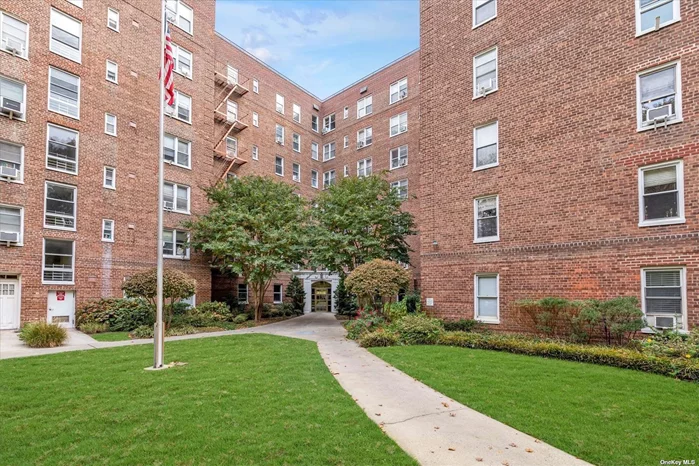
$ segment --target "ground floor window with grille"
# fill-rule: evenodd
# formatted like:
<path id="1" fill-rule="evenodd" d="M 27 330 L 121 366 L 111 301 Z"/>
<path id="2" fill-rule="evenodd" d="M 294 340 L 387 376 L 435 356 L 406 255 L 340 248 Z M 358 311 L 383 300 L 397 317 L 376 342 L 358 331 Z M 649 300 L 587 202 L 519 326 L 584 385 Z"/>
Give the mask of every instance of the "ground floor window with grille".
<path id="1" fill-rule="evenodd" d="M 683 164 L 681 160 L 639 168 L 639 198 L 640 213 L 639 226 L 665 225 L 685 222 L 684 213 Z"/>
<path id="2" fill-rule="evenodd" d="M 397 193 L 399 198 L 404 200 L 408 198 L 408 179 L 402 180 L 390 183 L 391 188 Z"/>
<path id="3" fill-rule="evenodd" d="M 474 202 L 474 242 L 478 242 L 499 241 L 499 201 L 498 196 L 488 196 L 475 199 Z"/>
<path id="4" fill-rule="evenodd" d="M 283 300 L 283 288 L 282 284 L 274 284 L 273 287 L 273 299 L 274 303 L 281 303 Z"/>
<path id="5" fill-rule="evenodd" d="M 475 294 L 475 318 L 481 321 L 493 323 L 499 323 L 499 276 L 496 274 L 476 274 L 474 284 Z"/>
<path id="6" fill-rule="evenodd" d="M 163 229 L 163 257 L 179 259 L 189 259 L 189 247 L 187 246 L 189 239 L 188 232 L 182 230 L 170 229 Z"/>
<path id="7" fill-rule="evenodd" d="M 237 286 L 237 300 L 239 304 L 248 304 L 248 285 L 245 283 L 239 283 Z"/>
<path id="8" fill-rule="evenodd" d="M 662 329 L 686 329 L 687 310 L 686 305 L 686 269 L 682 267 L 676 268 L 650 268 L 642 270 L 642 282 L 643 310 L 649 326 Z"/>
<path id="9" fill-rule="evenodd" d="M 74 280 L 74 242 L 67 240 L 51 239 L 45 238 L 44 243 L 43 270 L 43 283 L 57 283 L 72 284 Z"/>

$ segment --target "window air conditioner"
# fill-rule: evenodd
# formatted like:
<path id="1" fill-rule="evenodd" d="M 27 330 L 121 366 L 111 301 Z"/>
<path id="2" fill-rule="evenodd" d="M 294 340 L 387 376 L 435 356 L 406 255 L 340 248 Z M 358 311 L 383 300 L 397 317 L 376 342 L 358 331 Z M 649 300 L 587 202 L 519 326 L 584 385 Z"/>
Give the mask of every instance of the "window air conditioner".
<path id="1" fill-rule="evenodd" d="M 282 145 L 283 143 L 283 141 L 281 137 L 276 137 L 276 143 Z"/>
<path id="2" fill-rule="evenodd" d="M 9 117 L 16 116 L 23 116 L 23 105 L 21 102 L 15 101 L 6 97 L 1 97 L 1 102 L 0 102 L 2 113 L 11 116 Z"/>
<path id="3" fill-rule="evenodd" d="M 5 166 L 0 166 L 0 176 L 15 179 L 18 177 L 19 170 L 13 167 Z"/>
<path id="4" fill-rule="evenodd" d="M 359 148 L 360 148 L 364 147 L 365 143 L 362 141 L 358 141 L 357 146 Z"/>
<path id="5" fill-rule="evenodd" d="M 676 326 L 676 320 L 675 316 L 655 316 L 655 327 L 662 329 L 674 329 Z"/>
<path id="6" fill-rule="evenodd" d="M 330 128 L 328 127 L 323 127 L 322 132 L 324 134 L 330 131 Z"/>
<path id="7" fill-rule="evenodd" d="M 407 90 L 401 90 L 399 96 L 400 99 L 406 98 L 407 96 Z"/>
<path id="8" fill-rule="evenodd" d="M 19 233 L 17 232 L 10 232 L 0 231 L 0 242 L 12 243 L 16 243 L 19 242 Z"/>
<path id="9" fill-rule="evenodd" d="M 174 208 L 174 202 L 172 201 L 164 201 L 164 209 L 170 211 L 172 211 Z"/>
<path id="10" fill-rule="evenodd" d="M 4 44 L 4 49 L 9 52 L 20 57 L 23 53 L 24 47 L 22 43 L 16 39 L 11 37 L 8 37 L 3 40 Z"/>
<path id="11" fill-rule="evenodd" d="M 401 160 L 399 163 L 399 167 L 402 167 L 407 166 L 407 160 Z"/>
<path id="12" fill-rule="evenodd" d="M 400 132 L 406 132 L 407 130 L 407 124 L 404 124 L 400 125 L 399 133 Z"/>
<path id="13" fill-rule="evenodd" d="M 173 12 L 169 10 L 166 10 L 166 19 L 168 22 L 172 22 L 175 23 L 176 21 L 176 14 Z"/>
<path id="14" fill-rule="evenodd" d="M 646 120 L 645 118 L 647 124 L 652 124 L 659 121 L 664 121 L 672 115 L 672 104 L 668 104 L 655 108 L 646 110 Z"/>

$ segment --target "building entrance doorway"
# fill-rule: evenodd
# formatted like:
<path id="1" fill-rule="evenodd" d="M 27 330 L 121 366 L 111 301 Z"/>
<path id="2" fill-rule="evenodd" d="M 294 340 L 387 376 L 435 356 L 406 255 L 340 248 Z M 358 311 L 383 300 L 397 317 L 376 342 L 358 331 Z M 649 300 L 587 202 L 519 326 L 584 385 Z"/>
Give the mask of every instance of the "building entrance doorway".
<path id="1" fill-rule="evenodd" d="M 311 312 L 327 312 L 331 311 L 331 284 L 327 282 L 322 281 L 311 284 Z"/>

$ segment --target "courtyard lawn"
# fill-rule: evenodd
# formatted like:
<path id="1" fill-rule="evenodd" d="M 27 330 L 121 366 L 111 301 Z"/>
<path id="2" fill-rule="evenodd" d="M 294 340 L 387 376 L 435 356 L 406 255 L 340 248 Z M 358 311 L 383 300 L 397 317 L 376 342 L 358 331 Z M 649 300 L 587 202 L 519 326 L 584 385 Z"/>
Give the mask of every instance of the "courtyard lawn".
<path id="1" fill-rule="evenodd" d="M 90 335 L 94 339 L 101 342 L 121 341 L 130 340 L 129 333 L 125 331 L 123 332 L 112 332 L 98 333 Z"/>
<path id="2" fill-rule="evenodd" d="M 605 465 L 657 465 L 662 460 L 696 460 L 699 465 L 699 384 L 676 380 L 662 376 L 623 369 L 491 351 L 439 346 L 403 346 L 405 347 L 372 348 L 371 352 L 413 377 L 467 406 L 594 464 Z"/>
<path id="3" fill-rule="evenodd" d="M 166 361 L 185 361 L 187 365 L 156 372 L 143 371 L 152 363 L 152 344 L 66 353 L 0 361 L 0 465 L 85 464 L 125 464 L 346 465 L 416 465 L 415 461 L 406 454 L 371 421 L 332 377 L 313 342 L 266 335 L 240 335 L 171 342 L 166 344 Z"/>

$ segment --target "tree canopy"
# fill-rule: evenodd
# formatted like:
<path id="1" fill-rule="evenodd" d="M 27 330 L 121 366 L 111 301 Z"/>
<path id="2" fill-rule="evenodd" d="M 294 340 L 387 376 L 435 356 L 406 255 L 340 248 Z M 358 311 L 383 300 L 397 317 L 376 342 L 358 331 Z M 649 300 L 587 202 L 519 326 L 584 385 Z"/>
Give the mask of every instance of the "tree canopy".
<path id="1" fill-rule="evenodd" d="M 346 277 L 345 284 L 347 289 L 358 296 L 360 305 L 365 308 L 370 306 L 376 296 L 381 297 L 381 303 L 390 301 L 402 289 L 407 289 L 409 285 L 411 276 L 410 273 L 397 263 L 380 259 L 375 259 L 359 266 Z"/>
<path id="2" fill-rule="evenodd" d="M 164 306 L 166 327 L 169 327 L 172 317 L 172 307 L 175 302 L 188 298 L 196 293 L 196 281 L 185 273 L 179 270 L 167 268 L 163 270 L 163 301 L 170 301 L 169 306 Z M 134 274 L 122 284 L 122 289 L 128 297 L 140 297 L 146 299 L 155 311 L 157 300 L 157 269 L 153 268 L 146 271 Z"/>

